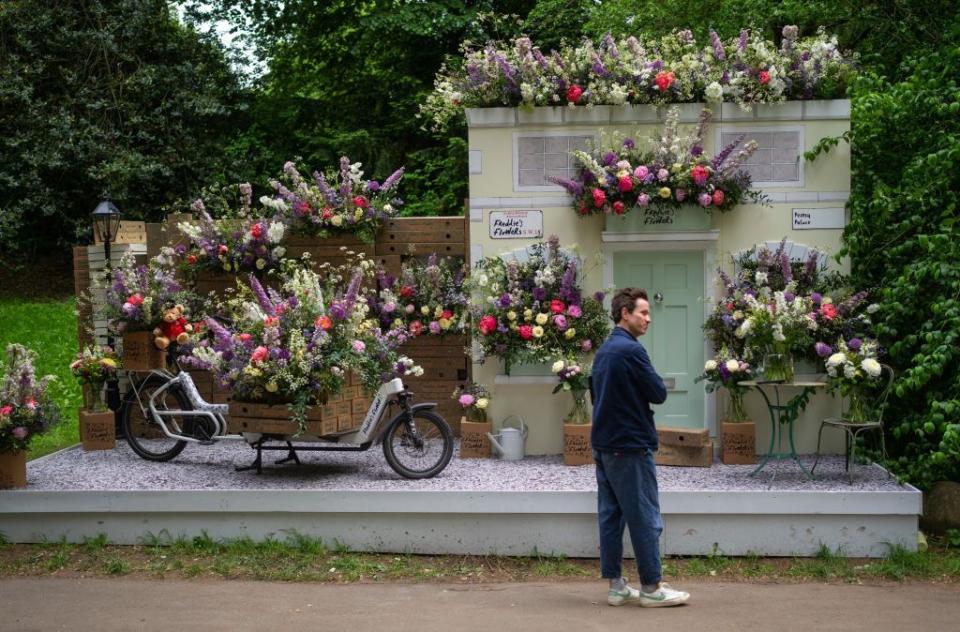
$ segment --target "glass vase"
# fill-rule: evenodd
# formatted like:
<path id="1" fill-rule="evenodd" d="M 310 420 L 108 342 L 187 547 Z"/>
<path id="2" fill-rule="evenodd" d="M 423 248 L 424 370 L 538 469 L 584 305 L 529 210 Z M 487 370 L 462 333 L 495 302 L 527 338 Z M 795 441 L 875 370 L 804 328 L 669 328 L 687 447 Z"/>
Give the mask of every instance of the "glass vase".
<path id="1" fill-rule="evenodd" d="M 764 381 L 773 382 L 792 382 L 794 377 L 794 365 L 792 356 L 788 353 L 776 350 L 768 350 L 763 359 L 763 366 L 762 373 Z"/>
<path id="2" fill-rule="evenodd" d="M 103 390 L 104 382 L 90 382 L 88 385 L 89 400 L 87 403 L 88 407 L 91 412 L 102 412 L 106 410 Z"/>
<path id="3" fill-rule="evenodd" d="M 743 394 L 739 392 L 729 391 L 730 398 L 728 402 L 725 421 L 740 422 L 747 421 L 748 419 L 745 409 Z"/>
<path id="4" fill-rule="evenodd" d="M 847 410 L 843 417 L 848 421 L 859 423 L 863 423 L 867 421 L 869 416 L 868 404 L 864 395 L 859 389 L 854 389 L 849 393 Z"/>
<path id="5" fill-rule="evenodd" d="M 586 400 L 586 390 L 572 390 L 571 395 L 573 400 L 573 404 L 567 416 L 566 423 L 580 425 L 589 424 L 591 420 L 588 410 Z"/>

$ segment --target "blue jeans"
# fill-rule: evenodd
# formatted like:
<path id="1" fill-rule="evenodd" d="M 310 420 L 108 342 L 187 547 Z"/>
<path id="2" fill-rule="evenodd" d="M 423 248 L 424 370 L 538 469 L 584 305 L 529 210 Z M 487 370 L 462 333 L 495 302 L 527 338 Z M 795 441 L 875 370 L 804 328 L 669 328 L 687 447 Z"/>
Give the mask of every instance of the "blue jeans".
<path id="1" fill-rule="evenodd" d="M 659 550 L 659 541 L 663 528 L 659 502 L 653 451 L 649 450 L 619 452 L 594 450 L 593 455 L 596 462 L 596 474 L 598 487 L 598 512 L 602 578 L 618 578 L 622 575 L 623 541 L 624 528 L 628 526 L 635 556 L 641 584 L 655 584 L 661 580 L 661 562 Z"/>

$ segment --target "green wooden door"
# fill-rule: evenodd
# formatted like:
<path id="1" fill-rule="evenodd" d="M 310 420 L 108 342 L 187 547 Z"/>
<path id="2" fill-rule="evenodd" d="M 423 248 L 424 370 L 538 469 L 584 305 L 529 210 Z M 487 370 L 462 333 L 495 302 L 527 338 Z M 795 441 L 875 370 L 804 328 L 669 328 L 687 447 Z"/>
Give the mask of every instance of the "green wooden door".
<path id="1" fill-rule="evenodd" d="M 640 340 L 646 348 L 657 371 L 665 380 L 668 390 L 667 402 L 654 408 L 656 424 L 660 426 L 702 428 L 706 426 L 703 384 L 693 383 L 703 366 L 703 308 L 702 304 L 704 271 L 703 252 L 649 252 L 614 252 L 614 283 L 617 288 L 632 286 L 645 288 L 650 298 L 652 322 L 647 332 Z"/>

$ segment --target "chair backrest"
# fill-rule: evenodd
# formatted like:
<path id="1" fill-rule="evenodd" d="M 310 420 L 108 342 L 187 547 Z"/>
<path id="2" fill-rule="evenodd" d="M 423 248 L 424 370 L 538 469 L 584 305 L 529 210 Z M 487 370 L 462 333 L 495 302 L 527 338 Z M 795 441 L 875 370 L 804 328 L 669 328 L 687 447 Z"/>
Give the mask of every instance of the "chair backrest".
<path id="1" fill-rule="evenodd" d="M 883 416 L 886 406 L 887 400 L 892 389 L 895 373 L 891 366 L 885 364 L 881 364 L 881 380 L 886 379 L 883 387 L 877 399 L 876 409 L 877 413 L 877 422 L 882 424 Z"/>

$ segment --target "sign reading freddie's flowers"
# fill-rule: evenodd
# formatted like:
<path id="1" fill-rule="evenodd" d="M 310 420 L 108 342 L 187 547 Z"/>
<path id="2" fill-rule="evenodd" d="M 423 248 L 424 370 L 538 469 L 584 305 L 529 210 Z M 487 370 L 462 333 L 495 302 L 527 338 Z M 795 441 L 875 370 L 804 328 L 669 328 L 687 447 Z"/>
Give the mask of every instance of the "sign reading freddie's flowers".
<path id="1" fill-rule="evenodd" d="M 506 211 L 491 211 L 489 218 L 489 236 L 493 239 L 518 239 L 539 238 L 543 237 L 543 210 L 508 210 Z"/>

